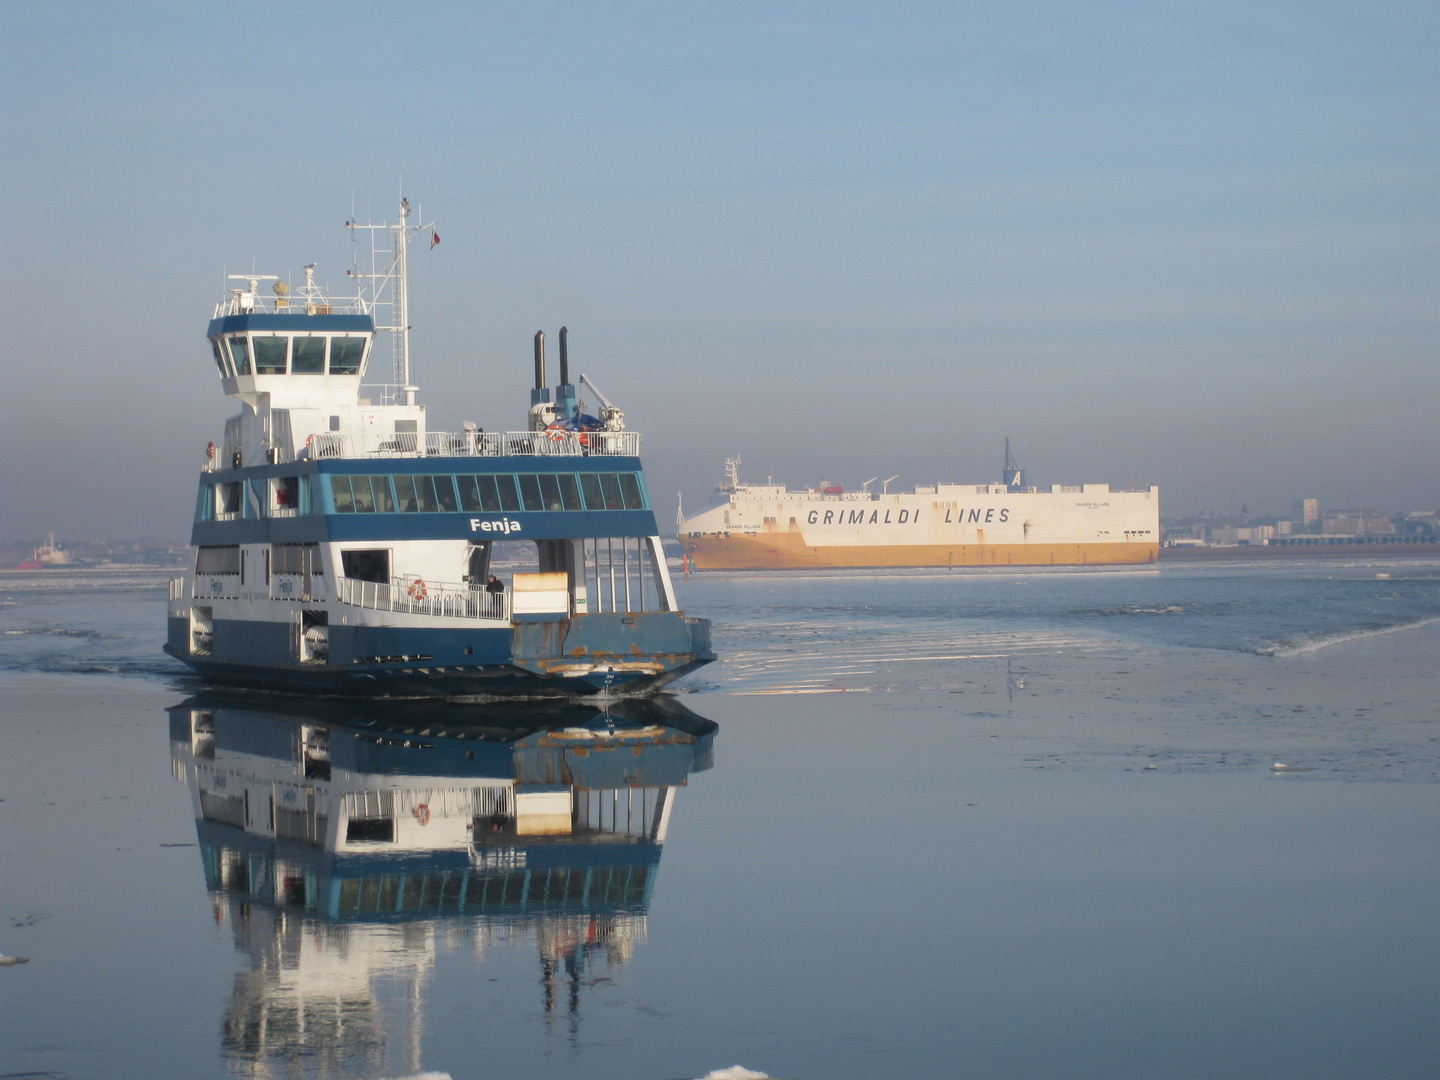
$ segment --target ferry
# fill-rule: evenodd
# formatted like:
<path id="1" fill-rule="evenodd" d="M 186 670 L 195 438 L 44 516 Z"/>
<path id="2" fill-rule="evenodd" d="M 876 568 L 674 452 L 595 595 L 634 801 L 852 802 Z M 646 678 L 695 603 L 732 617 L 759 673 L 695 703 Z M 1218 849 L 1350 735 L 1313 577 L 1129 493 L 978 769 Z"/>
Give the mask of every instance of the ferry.
<path id="1" fill-rule="evenodd" d="M 738 458 L 726 461 L 726 481 L 716 488 L 726 501 L 691 518 L 678 514 L 677 533 L 689 570 L 766 569 L 1147 564 L 1159 561 L 1159 487 L 1120 489 L 1104 483 L 1028 487 L 1007 443 L 1001 483 L 920 485 L 908 492 L 889 492 L 890 477 L 879 492 L 870 491 L 871 479 L 857 492 L 823 482 L 817 488 L 793 490 L 782 484 L 742 484 Z"/>
<path id="2" fill-rule="evenodd" d="M 407 248 L 417 234 L 438 244 L 434 223 L 413 224 L 408 200 L 401 200 L 396 223 L 346 223 L 370 238 L 370 267 L 347 272 L 360 284 L 354 298 L 332 299 L 309 264 L 297 293 L 275 275 L 234 275 L 206 330 L 217 379 L 240 408 L 203 452 L 187 573 L 170 581 L 166 651 L 210 680 L 275 690 L 408 697 L 631 695 L 649 693 L 714 659 L 708 620 L 687 617 L 676 600 L 639 458 L 641 437 L 586 376 L 569 381 L 567 329 L 560 329 L 559 383 L 548 387 L 543 332 L 534 337 L 535 381 L 523 430 L 494 432 L 467 421 L 460 431 L 432 430 L 410 375 Z M 389 382 L 367 379 L 379 334 L 389 332 L 393 366 Z M 503 562 L 519 558 L 527 565 L 505 580 Z M 596 394 L 596 415 L 587 412 L 580 385 Z"/>

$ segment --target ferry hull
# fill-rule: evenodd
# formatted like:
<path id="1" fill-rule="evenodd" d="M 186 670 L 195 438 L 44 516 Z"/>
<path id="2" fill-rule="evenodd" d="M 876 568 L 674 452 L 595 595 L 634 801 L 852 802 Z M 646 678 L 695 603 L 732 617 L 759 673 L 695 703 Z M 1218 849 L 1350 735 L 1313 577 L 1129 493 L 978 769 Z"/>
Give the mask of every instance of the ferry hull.
<path id="1" fill-rule="evenodd" d="M 678 613 L 601 614 L 489 629 L 410 627 L 335 627 L 331 645 L 333 663 L 297 662 L 292 653 L 290 624 L 267 620 L 216 620 L 211 653 L 190 652 L 188 619 L 171 617 L 166 651 L 212 682 L 265 690 L 365 697 L 384 696 L 410 698 L 639 696 L 652 693 L 715 659 L 707 620 L 689 619 Z"/>
<path id="2" fill-rule="evenodd" d="M 937 567 L 965 566 L 1120 565 L 1147 564 L 1159 561 L 1159 542 L 884 545 L 810 546 L 797 533 L 744 536 L 683 536 L 681 542 L 695 569 L 710 570 Z"/>

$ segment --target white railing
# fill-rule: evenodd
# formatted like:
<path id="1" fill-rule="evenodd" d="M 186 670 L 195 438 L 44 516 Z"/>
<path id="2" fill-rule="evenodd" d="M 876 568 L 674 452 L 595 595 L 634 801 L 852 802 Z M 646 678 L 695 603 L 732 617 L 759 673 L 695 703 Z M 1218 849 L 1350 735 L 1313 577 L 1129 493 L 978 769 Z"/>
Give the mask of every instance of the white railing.
<path id="1" fill-rule="evenodd" d="M 420 579 L 394 579 L 389 583 L 360 580 L 342 577 L 339 582 L 337 599 L 343 603 L 362 608 L 446 617 L 508 621 L 510 617 L 510 594 L 506 592 L 491 593 L 462 584 L 426 582 Z"/>
<path id="2" fill-rule="evenodd" d="M 578 433 L 558 430 L 533 432 L 426 432 L 422 440 L 414 433 L 399 433 L 387 435 L 329 433 L 311 436 L 296 457 L 303 459 L 440 456 L 451 457 L 550 456 L 639 456 L 642 435 L 637 431 Z"/>
<path id="3" fill-rule="evenodd" d="M 182 599 L 184 595 L 184 586 L 185 578 L 181 576 L 169 578 L 169 600 L 174 601 Z"/>

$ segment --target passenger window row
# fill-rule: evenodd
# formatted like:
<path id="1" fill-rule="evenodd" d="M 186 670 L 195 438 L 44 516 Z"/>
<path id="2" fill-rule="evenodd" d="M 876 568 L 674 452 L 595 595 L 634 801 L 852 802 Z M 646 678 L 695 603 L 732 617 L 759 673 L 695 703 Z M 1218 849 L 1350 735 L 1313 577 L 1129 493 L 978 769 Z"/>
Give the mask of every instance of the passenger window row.
<path id="1" fill-rule="evenodd" d="M 427 475 L 333 475 L 329 477 L 336 513 L 425 513 L 614 510 L 642 510 L 647 507 L 639 475 L 634 473 L 539 474 Z"/>

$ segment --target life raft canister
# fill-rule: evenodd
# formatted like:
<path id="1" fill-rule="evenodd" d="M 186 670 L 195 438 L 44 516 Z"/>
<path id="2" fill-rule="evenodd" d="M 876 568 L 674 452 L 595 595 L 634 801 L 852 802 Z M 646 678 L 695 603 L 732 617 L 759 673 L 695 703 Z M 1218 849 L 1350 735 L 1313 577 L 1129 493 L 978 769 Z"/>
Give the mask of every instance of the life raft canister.
<path id="1" fill-rule="evenodd" d="M 408 592 L 412 599 L 417 600 L 423 600 L 427 595 L 427 586 L 423 579 L 416 579 L 409 587 Z"/>

